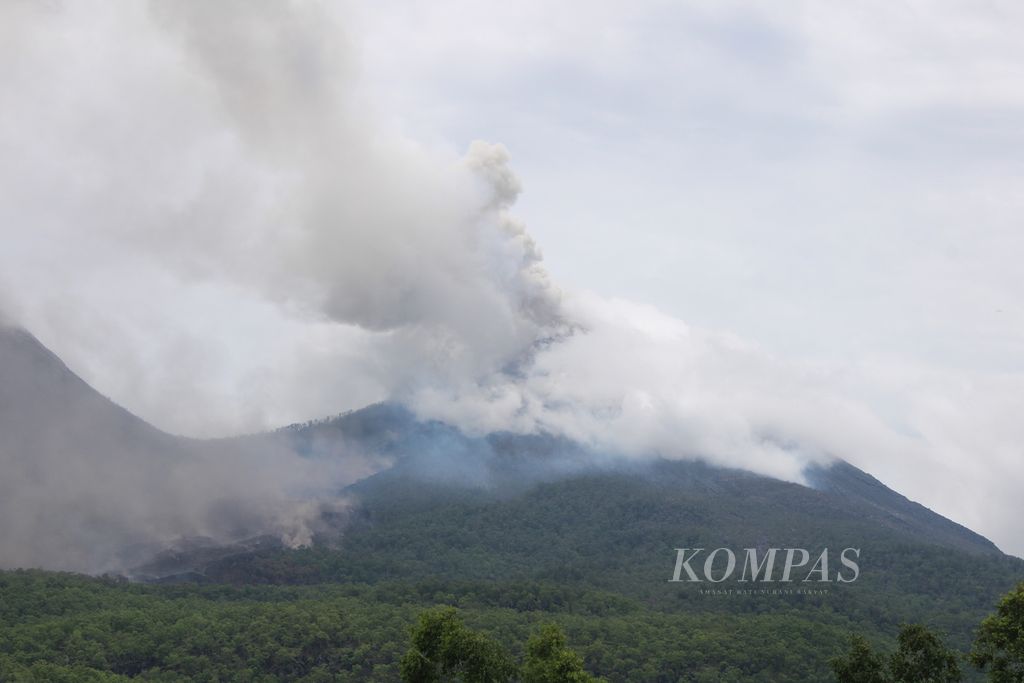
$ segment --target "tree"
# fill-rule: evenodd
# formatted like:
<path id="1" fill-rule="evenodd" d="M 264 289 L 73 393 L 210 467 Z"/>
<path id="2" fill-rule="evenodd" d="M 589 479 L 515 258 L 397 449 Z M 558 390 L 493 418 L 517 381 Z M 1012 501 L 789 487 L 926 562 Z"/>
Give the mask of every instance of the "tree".
<path id="1" fill-rule="evenodd" d="M 523 669 L 523 683 L 593 683 L 598 680 L 584 670 L 582 657 L 567 647 L 565 635 L 557 625 L 547 624 L 529 638 L 526 649 L 526 659 Z"/>
<path id="2" fill-rule="evenodd" d="M 898 649 L 890 658 L 890 670 L 893 679 L 899 683 L 954 683 L 962 680 L 957 654 L 945 646 L 939 637 L 921 624 L 903 625 L 898 638 Z"/>
<path id="3" fill-rule="evenodd" d="M 875 652 L 863 637 L 852 636 L 850 651 L 845 655 L 832 659 L 830 663 L 838 683 L 954 683 L 961 680 L 957 654 L 946 647 L 938 636 L 922 625 L 912 624 L 902 626 L 898 638 L 898 649 L 887 658 Z"/>
<path id="4" fill-rule="evenodd" d="M 419 615 L 417 626 L 413 629 L 411 646 L 401 661 L 400 676 L 407 683 L 434 683 L 444 680 L 458 680 L 467 683 L 483 683 L 519 681 L 523 683 L 601 683 L 601 679 L 594 678 L 584 670 L 582 657 L 567 647 L 565 635 L 557 626 L 549 624 L 543 626 L 527 640 L 525 663 L 521 670 L 497 642 L 465 627 L 454 608 L 447 607 L 428 610 Z"/>
<path id="5" fill-rule="evenodd" d="M 989 679 L 997 683 L 1017 683 L 1024 682 L 1024 582 L 1020 582 L 1016 588 L 1001 598 L 995 613 L 984 619 L 979 628 L 970 657 L 971 662 L 979 668 L 989 670 Z"/>
<path id="6" fill-rule="evenodd" d="M 401 679 L 407 683 L 431 683 L 451 679 L 472 683 L 506 682 L 517 677 L 518 668 L 500 644 L 484 635 L 476 633 L 465 627 L 454 608 L 436 608 L 420 614 L 417 625 L 413 630 L 411 647 L 402 659 L 400 666 Z"/>
<path id="7" fill-rule="evenodd" d="M 831 660 L 830 664 L 839 683 L 887 683 L 889 680 L 883 658 L 875 652 L 864 638 L 855 634 L 851 639 L 851 647 L 849 653 Z"/>

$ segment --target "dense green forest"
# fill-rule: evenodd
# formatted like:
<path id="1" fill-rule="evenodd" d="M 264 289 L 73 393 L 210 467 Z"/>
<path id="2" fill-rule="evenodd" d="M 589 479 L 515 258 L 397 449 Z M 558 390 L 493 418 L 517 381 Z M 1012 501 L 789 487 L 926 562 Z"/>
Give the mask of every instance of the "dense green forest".
<path id="1" fill-rule="evenodd" d="M 4 680 L 54 680 L 99 670 L 144 680 L 395 680 L 416 615 L 428 606 L 456 603 L 469 626 L 483 630 L 515 650 L 539 624 L 551 621 L 561 626 L 590 671 L 617 680 L 807 680 L 827 675 L 827 663 L 816 652 L 836 653 L 846 646 L 847 624 L 839 618 L 823 628 L 793 614 L 666 613 L 631 600 L 595 591 L 561 588 L 554 584 L 447 585 L 443 582 L 251 587 L 181 585 L 155 586 L 32 571 L 0 574 L 0 599 L 3 627 L 0 631 L 0 671 Z M 532 608 L 523 601 L 533 595 L 542 603 Z"/>
<path id="2" fill-rule="evenodd" d="M 512 657 L 522 658 L 532 635 L 545 624 L 555 624 L 568 635 L 568 645 L 581 654 L 587 671 L 613 680 L 678 681 L 831 681 L 830 659 L 846 652 L 853 624 L 831 611 L 779 605 L 768 613 L 667 612 L 597 591 L 561 589 L 552 584 L 448 585 L 439 582 L 300 586 L 145 585 L 116 580 L 30 570 L 0 573 L 0 680 L 7 681 L 340 681 L 397 680 L 417 617 L 430 605 L 455 603 L 468 626 L 507 646 Z M 887 634 L 874 629 L 869 640 L 883 648 L 894 648 L 896 631 Z M 534 594 L 543 604 L 525 605 L 523 599 Z"/>

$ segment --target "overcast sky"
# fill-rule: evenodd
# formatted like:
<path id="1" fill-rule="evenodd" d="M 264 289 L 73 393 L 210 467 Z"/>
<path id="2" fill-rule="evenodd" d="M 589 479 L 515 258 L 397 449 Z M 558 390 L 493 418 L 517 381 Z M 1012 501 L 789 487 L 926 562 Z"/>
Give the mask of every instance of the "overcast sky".
<path id="1" fill-rule="evenodd" d="M 437 339 L 393 339 L 410 325 L 451 328 L 454 346 L 498 350 L 460 356 L 459 383 L 506 356 L 503 338 L 526 339 L 550 323 L 543 314 L 456 316 L 488 307 L 494 297 L 457 294 L 460 281 L 468 292 L 513 291 L 509 312 L 546 299 L 547 279 L 574 296 L 600 344 L 576 344 L 539 366 L 584 378 L 573 362 L 631 348 L 627 335 L 599 332 L 621 323 L 649 332 L 659 365 L 572 385 L 571 395 L 635 383 L 641 406 L 680 396 L 660 384 L 659 367 L 680 365 L 673 377 L 694 379 L 682 358 L 711 358 L 727 371 L 702 369 L 685 416 L 717 435 L 691 444 L 721 451 L 722 462 L 740 463 L 732 423 L 722 426 L 733 397 L 747 423 L 777 417 L 781 440 L 794 433 L 861 466 L 901 492 L 990 537 L 1005 550 L 1024 555 L 1024 419 L 1024 288 L 1022 210 L 1024 203 L 1024 7 L 1012 2 L 420 2 L 379 1 L 329 11 L 333 22 L 238 20 L 247 9 L 180 12 L 159 1 L 152 10 L 13 1 L 4 10 L 0 106 L 0 179 L 3 183 L 0 304 L 102 391 L 168 431 L 201 435 L 246 431 L 358 407 L 421 381 L 392 368 L 396 361 L 436 363 Z M 499 280 L 458 263 L 465 234 L 444 228 L 446 217 L 495 212 L 484 224 L 504 225 L 506 209 L 530 231 L 547 268 L 538 286 L 529 244 L 514 239 L 518 271 Z M 274 72 L 274 40 L 253 43 L 251 26 L 280 30 L 297 62 L 321 60 L 340 91 L 293 88 L 291 71 Z M 279 233 L 267 214 L 295 222 L 362 221 L 373 229 L 267 249 L 259 246 Z M 504 412 L 463 415 L 474 395 L 437 398 L 434 376 L 430 396 L 413 401 L 427 413 L 502 428 Z M 355 286 L 363 261 L 412 284 L 391 300 Z M 505 148 L 478 148 L 465 163 L 492 184 L 473 191 L 446 165 L 482 138 Z M 816 434 L 834 413 L 795 418 L 799 405 L 833 405 L 837 415 L 832 436 Z M 595 426 L 562 417 L 531 422 L 594 438 Z M 292 198 L 288 174 L 318 181 Z M 403 208 L 431 219 L 406 231 Z M 399 351 L 377 352 L 383 332 Z M 399 237 L 381 244 L 374 235 L 390 230 Z M 410 256 L 373 255 L 409 247 Z M 416 254 L 438 266 L 418 270 Z M 310 159 L 326 136 L 324 159 Z M 362 163 L 346 168 L 350 148 Z"/>

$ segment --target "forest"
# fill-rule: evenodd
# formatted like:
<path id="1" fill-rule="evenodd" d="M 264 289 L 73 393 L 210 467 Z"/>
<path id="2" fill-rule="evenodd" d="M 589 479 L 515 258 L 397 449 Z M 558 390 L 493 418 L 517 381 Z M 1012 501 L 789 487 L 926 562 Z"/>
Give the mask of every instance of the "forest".
<path id="1" fill-rule="evenodd" d="M 907 627 L 899 633 L 858 635 L 847 621 L 823 618 L 813 622 L 792 613 L 733 615 L 723 613 L 670 615 L 595 591 L 563 591 L 541 584 L 458 590 L 459 599 L 451 591 L 461 587 L 425 584 L 302 586 L 150 585 L 33 570 L 0 572 L 0 680 L 54 682 L 115 681 L 262 681 L 532 680 L 514 677 L 561 656 L 576 677 L 531 679 L 580 681 L 599 676 L 609 680 L 678 681 L 912 681 L 933 679 L 890 677 L 884 651 L 930 653 L 931 660 L 954 657 L 958 676 L 933 680 L 981 680 L 980 665 L 995 682 L 1020 681 L 1024 658 L 1024 582 L 1004 598 L 985 620 L 971 652 L 956 650 L 923 626 L 912 632 L 929 647 L 906 642 Z M 477 678 L 463 667 L 473 648 L 493 651 L 509 676 Z M 471 641 L 445 654 L 427 633 L 431 620 Z M 410 671 L 410 652 L 420 653 L 450 680 Z M 523 605 L 526 594 L 546 595 L 543 605 Z M 546 640 L 548 658 L 535 654 Z"/>

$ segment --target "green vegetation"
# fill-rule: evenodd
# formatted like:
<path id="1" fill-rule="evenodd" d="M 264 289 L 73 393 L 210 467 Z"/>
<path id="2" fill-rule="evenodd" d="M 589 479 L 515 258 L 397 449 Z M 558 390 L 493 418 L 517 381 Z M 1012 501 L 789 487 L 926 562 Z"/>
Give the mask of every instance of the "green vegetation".
<path id="1" fill-rule="evenodd" d="M 919 624 L 903 626 L 898 637 L 898 649 L 891 655 L 889 667 L 894 680 L 901 683 L 954 683 L 962 679 L 957 654 L 947 648 L 938 636 Z"/>
<path id="2" fill-rule="evenodd" d="M 834 658 L 831 663 L 836 679 L 839 683 L 885 683 L 890 680 L 885 660 L 871 648 L 870 644 L 862 636 L 854 635 L 851 639 L 850 651 L 845 655 Z"/>
<path id="3" fill-rule="evenodd" d="M 839 683 L 956 683 L 962 680 L 957 654 L 946 647 L 938 636 L 919 623 L 902 626 L 898 638 L 898 648 L 886 659 L 873 651 L 868 642 L 858 636 L 853 636 L 849 653 L 832 660 L 833 671 Z"/>
<path id="4" fill-rule="evenodd" d="M 990 680 L 996 683 L 1024 683 L 1024 583 L 1020 583 L 1016 588 L 1001 599 L 996 612 L 983 620 L 970 657 L 971 661 L 978 667 L 989 671 Z"/>
<path id="5" fill-rule="evenodd" d="M 834 677 L 829 660 L 848 651 L 850 633 L 859 633 L 872 652 L 898 652 L 900 624 L 917 623 L 948 635 L 949 648 L 966 653 L 981 622 L 1005 592 L 1024 579 L 1024 562 L 995 553 L 974 554 L 936 544 L 899 530 L 900 519 L 875 519 L 838 508 L 836 499 L 805 487 L 734 473 L 701 473 L 681 466 L 654 473 L 599 473 L 513 491 L 433 486 L 399 476 L 378 477 L 351 492 L 359 498 L 339 547 L 249 551 L 198 566 L 187 583 L 155 585 L 35 571 L 0 572 L 0 681 L 400 681 L 405 657 L 407 675 L 466 675 L 470 665 L 499 670 L 510 662 L 522 676 L 593 675 L 612 681 L 818 683 Z M 861 547 L 861 576 L 854 584 L 825 584 L 823 593 L 701 594 L 706 584 L 669 583 L 677 547 L 801 547 L 809 540 L 828 548 Z M 979 663 L 1013 672 L 1021 653 L 1012 636 L 1020 599 L 1002 605 L 976 650 Z M 450 636 L 448 645 L 416 630 L 425 611 Z M 460 627 L 438 617 L 437 607 L 457 607 Z M 464 645 L 478 655 L 472 661 L 455 656 Z M 967 680 L 982 679 L 975 667 L 962 667 Z M 424 657 L 411 663 L 410 645 Z M 880 657 L 887 676 L 891 660 Z"/>
<path id="6" fill-rule="evenodd" d="M 555 624 L 545 624 L 531 636 L 527 645 L 525 663 L 520 667 L 499 643 L 491 638 L 468 629 L 453 608 L 439 608 L 422 613 L 412 635 L 412 645 L 401 661 L 401 678 L 406 683 L 431 683 L 444 680 L 455 680 L 470 683 L 506 683 L 516 681 L 523 683 L 600 683 L 583 669 L 582 657 L 567 647 L 564 633 Z"/>
<path id="7" fill-rule="evenodd" d="M 698 636 L 678 629 L 706 619 L 709 638 L 735 627 L 736 638 L 720 646 L 726 662 L 742 661 L 744 653 L 778 646 L 778 660 L 791 662 L 795 653 L 819 663 L 805 672 L 828 676 L 827 659 L 845 646 L 850 632 L 866 634 L 876 645 L 893 646 L 900 623 L 921 623 L 949 635 L 954 648 L 968 650 L 978 624 L 1000 596 L 1024 578 L 1024 561 L 1001 555 L 976 555 L 925 542 L 838 509 L 829 497 L 797 485 L 739 474 L 721 475 L 695 483 L 685 480 L 692 472 L 681 465 L 663 469 L 657 476 L 610 474 L 584 476 L 538 486 L 526 492 L 507 496 L 455 488 L 438 492 L 413 479 L 378 480 L 361 492 L 361 507 L 337 551 L 321 547 L 296 551 L 271 551 L 240 556 L 203 568 L 208 581 L 237 584 L 348 583 L 392 586 L 420 604 L 483 605 L 527 612 L 597 616 L 649 624 L 648 638 L 672 648 Z M 697 584 L 669 583 L 678 547 L 802 547 L 809 540 L 834 550 L 849 546 L 861 548 L 861 577 L 853 584 L 827 584 L 825 594 L 775 595 L 702 595 Z M 749 634 L 742 624 L 759 622 L 781 638 L 810 639 L 810 652 Z M 584 647 L 581 652 L 588 661 L 601 655 Z M 733 616 L 745 618 L 738 627 L 728 623 Z M 730 581 L 718 588 L 743 588 Z"/>
<path id="8" fill-rule="evenodd" d="M 832 659 L 831 664 L 838 683 L 955 683 L 962 680 L 959 662 L 962 656 L 947 647 L 937 635 L 919 623 L 902 626 L 898 638 L 898 648 L 887 659 L 876 653 L 863 637 L 856 635 L 852 637 L 849 652 Z M 977 668 L 989 671 L 988 680 L 998 683 L 1019 683 L 1024 680 L 1024 581 L 1000 600 L 996 613 L 986 617 L 978 631 L 969 659 Z"/>
<path id="9" fill-rule="evenodd" d="M 480 660 L 500 669 L 502 662 L 523 660 L 521 671 L 537 680 L 552 680 L 550 671 L 585 670 L 612 680 L 677 681 L 820 681 L 829 679 L 828 657 L 842 651 L 853 622 L 821 607 L 781 600 L 773 613 L 746 612 L 743 598 L 734 599 L 735 615 L 720 609 L 686 612 L 660 610 L 636 600 L 581 588 L 566 589 L 550 583 L 485 584 L 431 582 L 300 586 L 146 585 L 37 571 L 0 572 L 0 681 L 272 681 L 276 680 L 323 681 L 398 680 L 412 645 L 430 663 L 445 666 L 466 642 L 482 654 Z M 932 679 L 853 677 L 853 670 L 879 671 L 893 662 L 876 655 L 866 640 L 858 639 L 845 681 L 926 680 Z M 941 653 L 922 630 L 897 640 L 902 663 L 914 663 L 916 653 Z M 436 646 L 438 639 L 423 635 L 425 617 L 428 624 L 442 623 L 441 633 L 457 633 L 454 650 Z M 457 605 L 468 626 L 455 628 L 430 607 L 447 603 Z M 999 640 L 1006 651 L 1020 651 L 1020 640 Z M 875 629 L 870 636 L 883 647 L 894 645 Z M 496 643 L 509 644 L 507 655 Z M 523 596 L 535 596 L 532 606 Z"/>
<path id="10" fill-rule="evenodd" d="M 523 645 L 544 623 L 556 623 L 567 635 L 566 646 L 580 653 L 586 670 L 612 680 L 777 681 L 823 680 L 827 673 L 818 653 L 834 653 L 842 644 L 845 627 L 821 629 L 791 614 L 729 615 L 710 613 L 666 613 L 630 600 L 584 589 L 565 590 L 548 583 L 509 584 L 505 587 L 483 584 L 408 583 L 246 587 L 181 585 L 158 586 L 35 571 L 0 572 L 0 681 L 106 680 L 99 675 L 117 674 L 127 679 L 169 681 L 334 681 L 399 680 L 400 662 L 410 644 L 410 631 L 419 613 L 437 604 L 455 603 L 469 627 L 510 646 L 510 657 L 530 662 Z M 519 608 L 528 594 L 541 597 L 547 608 Z"/>
<path id="11" fill-rule="evenodd" d="M 517 677 L 518 667 L 502 646 L 493 639 L 468 629 L 457 615 L 456 610 L 449 608 L 427 611 L 419 616 L 419 621 L 412 635 L 412 645 L 402 660 L 400 670 L 402 680 L 408 683 L 432 683 L 444 680 L 457 680 L 470 682 L 509 681 Z"/>
<path id="12" fill-rule="evenodd" d="M 584 670 L 582 658 L 567 646 L 564 633 L 555 624 L 544 624 L 537 633 L 531 636 L 526 649 L 526 660 L 522 672 L 523 683 L 598 683 L 599 679 L 596 679 Z"/>

